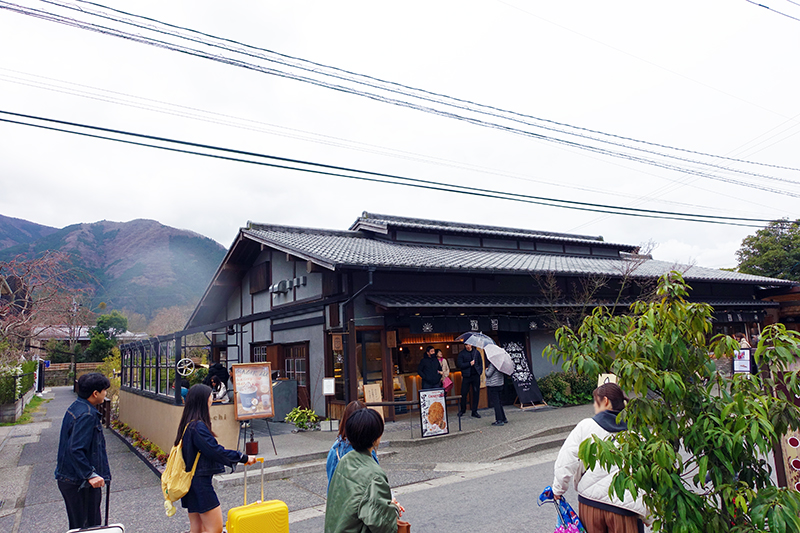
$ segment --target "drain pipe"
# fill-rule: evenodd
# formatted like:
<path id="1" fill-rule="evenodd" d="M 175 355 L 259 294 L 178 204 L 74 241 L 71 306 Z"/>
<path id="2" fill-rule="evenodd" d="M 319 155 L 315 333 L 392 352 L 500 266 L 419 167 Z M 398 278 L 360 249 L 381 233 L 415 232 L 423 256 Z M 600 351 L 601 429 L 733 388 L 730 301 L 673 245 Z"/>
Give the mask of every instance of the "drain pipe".
<path id="1" fill-rule="evenodd" d="M 372 267 L 368 271 L 368 281 L 366 285 L 361 288 L 345 301 L 340 304 L 340 323 L 342 324 L 343 332 L 342 338 L 344 357 L 345 397 L 347 404 L 354 399 L 350 399 L 350 365 L 348 344 L 349 328 L 349 321 L 345 317 L 345 306 L 350 303 L 358 296 L 369 287 L 373 285 L 373 274 L 376 268 Z"/>

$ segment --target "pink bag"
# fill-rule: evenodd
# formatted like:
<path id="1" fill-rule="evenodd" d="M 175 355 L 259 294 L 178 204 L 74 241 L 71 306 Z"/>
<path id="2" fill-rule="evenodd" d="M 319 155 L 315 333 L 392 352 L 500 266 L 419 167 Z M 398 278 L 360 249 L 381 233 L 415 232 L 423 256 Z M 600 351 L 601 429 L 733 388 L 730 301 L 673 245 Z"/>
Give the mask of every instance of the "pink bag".
<path id="1" fill-rule="evenodd" d="M 449 393 L 453 386 L 453 381 L 448 377 L 444 377 L 443 380 L 443 386 L 447 394 L 448 393 Z"/>

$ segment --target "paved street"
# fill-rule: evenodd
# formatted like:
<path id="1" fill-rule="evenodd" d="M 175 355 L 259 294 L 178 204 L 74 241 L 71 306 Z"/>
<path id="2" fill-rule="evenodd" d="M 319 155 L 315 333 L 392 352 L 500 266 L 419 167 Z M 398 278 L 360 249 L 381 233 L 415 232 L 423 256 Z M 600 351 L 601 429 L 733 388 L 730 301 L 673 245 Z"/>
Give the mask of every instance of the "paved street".
<path id="1" fill-rule="evenodd" d="M 482 419 L 464 419 L 464 432 L 442 439 L 414 442 L 401 424 L 388 426 L 381 462 L 399 499 L 408 510 L 407 517 L 416 531 L 445 531 L 477 526 L 486 531 L 546 531 L 553 526 L 554 514 L 551 509 L 536 507 L 535 500 L 542 488 L 550 482 L 557 445 L 565 430 L 590 412 L 590 406 L 535 412 L 508 409 L 510 425 L 500 428 L 490 427 L 492 419 L 488 409 Z M 1 485 L 0 532 L 61 532 L 67 530 L 66 514 L 53 477 L 60 422 L 64 412 L 75 398 L 70 388 L 56 388 L 46 395 L 50 400 L 31 424 L 0 429 L 0 473 L 6 482 Z M 167 518 L 163 512 L 159 478 L 111 432 L 106 437 L 114 481 L 112 485 L 111 519 L 125 524 L 127 532 L 182 533 L 189 530 L 187 514 L 181 509 L 174 518 Z M 286 473 L 265 484 L 266 499 L 283 499 L 289 506 L 292 532 L 321 531 L 326 490 L 325 472 L 318 463 L 299 460 L 282 466 Z M 331 433 L 320 432 L 292 434 L 283 427 L 278 428 L 275 435 L 280 454 L 274 461 L 285 461 L 292 450 L 303 457 L 325 453 L 333 437 Z M 218 490 L 224 511 L 241 504 L 243 495 L 242 481 L 228 475 Z M 261 452 L 269 461 L 272 453 L 268 440 L 261 443 Z M 250 501 L 258 496 L 258 487 L 251 484 Z"/>

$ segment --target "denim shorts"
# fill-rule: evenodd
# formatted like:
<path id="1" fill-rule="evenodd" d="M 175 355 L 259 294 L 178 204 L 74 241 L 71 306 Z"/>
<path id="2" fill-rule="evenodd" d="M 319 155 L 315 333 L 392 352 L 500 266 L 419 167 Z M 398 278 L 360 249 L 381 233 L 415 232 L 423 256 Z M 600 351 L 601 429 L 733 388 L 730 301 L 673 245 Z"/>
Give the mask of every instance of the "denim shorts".
<path id="1" fill-rule="evenodd" d="M 186 509 L 190 513 L 205 513 L 217 507 L 220 503 L 212 485 L 212 476 L 193 476 L 192 483 L 189 492 L 181 499 L 182 507 Z"/>

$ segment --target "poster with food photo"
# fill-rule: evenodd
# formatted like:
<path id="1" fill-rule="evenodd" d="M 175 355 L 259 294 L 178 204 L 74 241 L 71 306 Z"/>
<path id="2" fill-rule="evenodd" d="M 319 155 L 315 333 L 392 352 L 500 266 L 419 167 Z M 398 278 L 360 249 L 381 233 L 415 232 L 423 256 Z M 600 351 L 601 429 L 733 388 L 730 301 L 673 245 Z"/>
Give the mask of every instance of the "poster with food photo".
<path id="1" fill-rule="evenodd" d="M 244 420 L 262 418 L 272 418 L 274 414 L 274 409 L 271 374 L 271 365 L 268 361 L 263 363 L 234 364 L 232 368 L 232 376 L 237 420 Z"/>
<path id="2" fill-rule="evenodd" d="M 445 398 L 446 394 L 445 389 L 427 389 L 419 391 L 420 412 L 421 420 L 421 434 L 423 438 L 433 436 L 449 434 L 449 428 Z"/>

